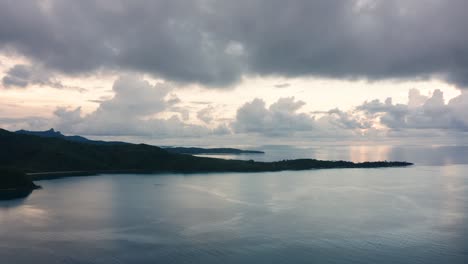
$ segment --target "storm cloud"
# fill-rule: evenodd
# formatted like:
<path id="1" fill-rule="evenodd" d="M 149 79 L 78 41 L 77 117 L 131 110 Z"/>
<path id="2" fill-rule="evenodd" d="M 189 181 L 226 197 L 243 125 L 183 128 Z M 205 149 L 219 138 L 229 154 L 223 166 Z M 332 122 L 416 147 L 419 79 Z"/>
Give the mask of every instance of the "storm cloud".
<path id="1" fill-rule="evenodd" d="M 441 78 L 465 89 L 468 84 L 468 35 L 464 34 L 468 25 L 468 2 L 464 0 L 439 1 L 435 0 L 318 0 L 314 1 L 250 0 L 228 1 L 196 0 L 189 1 L 175 0 L 143 1 L 104 0 L 94 1 L 53 0 L 45 1 L 26 0 L 22 1 L 5 0 L 0 2 L 0 51 L 6 54 L 18 54 L 26 57 L 36 65 L 66 74 L 92 73 L 101 70 L 136 71 L 178 82 L 197 83 L 213 87 L 225 87 L 238 81 L 244 76 L 315 76 L 346 79 L 360 78 L 369 80 Z M 23 86 L 25 82 L 7 77 L 3 84 Z"/>

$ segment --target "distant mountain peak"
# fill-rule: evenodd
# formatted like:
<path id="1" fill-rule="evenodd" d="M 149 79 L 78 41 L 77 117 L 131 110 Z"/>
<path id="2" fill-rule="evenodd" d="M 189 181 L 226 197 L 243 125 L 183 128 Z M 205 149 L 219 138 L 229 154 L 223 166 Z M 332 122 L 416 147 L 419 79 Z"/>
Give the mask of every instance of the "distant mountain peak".
<path id="1" fill-rule="evenodd" d="M 35 135 L 45 137 L 66 137 L 59 131 L 57 131 L 53 128 L 48 129 L 50 130 L 40 131 L 34 131 L 24 130 L 22 129 L 15 132 L 15 133 L 22 134 Z"/>
<path id="2" fill-rule="evenodd" d="M 52 138 L 58 138 L 70 141 L 77 142 L 93 144 L 101 145 L 106 144 L 112 145 L 119 144 L 130 144 L 128 143 L 113 141 L 109 141 L 91 140 L 81 136 L 76 135 L 72 136 L 67 136 L 63 134 L 59 131 L 54 129 L 55 128 L 50 128 L 49 130 L 41 131 L 31 131 L 20 129 L 22 130 L 15 131 L 15 133 L 19 134 L 32 135 L 41 137 Z"/>

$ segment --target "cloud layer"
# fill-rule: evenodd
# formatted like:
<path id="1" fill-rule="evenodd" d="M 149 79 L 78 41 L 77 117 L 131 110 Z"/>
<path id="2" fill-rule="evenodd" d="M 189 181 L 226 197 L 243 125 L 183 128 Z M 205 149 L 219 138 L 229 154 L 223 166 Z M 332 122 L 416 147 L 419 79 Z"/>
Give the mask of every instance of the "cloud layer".
<path id="1" fill-rule="evenodd" d="M 463 88 L 468 86 L 468 35 L 464 33 L 468 24 L 468 2 L 464 0 L 439 1 L 435 0 L 320 0 L 314 1 L 250 0 L 228 1 L 196 0 L 189 1 L 173 0 L 144 1 L 104 0 L 56 0 L 42 1 L 28 0 L 20 1 L 6 0 L 0 2 L 0 50 L 5 53 L 15 53 L 27 57 L 35 64 L 47 69 L 68 74 L 87 73 L 102 70 L 135 71 L 160 76 L 168 80 L 222 87 L 233 83 L 247 75 L 320 76 L 335 78 L 396 79 L 413 79 L 433 77 L 440 77 Z M 3 84 L 25 86 L 24 80 L 5 78 Z"/>
<path id="2" fill-rule="evenodd" d="M 457 96 L 446 102 L 442 91 L 436 89 L 431 95 L 422 95 L 418 89 L 411 89 L 408 94 L 408 102 L 404 104 L 394 104 L 391 97 L 384 101 L 376 100 L 366 101 L 355 107 L 344 110 L 336 108 L 328 111 L 306 112 L 302 109 L 306 102 L 292 97 L 283 97 L 268 105 L 261 97 L 240 105 L 234 116 L 219 116 L 217 106 L 209 105 L 199 110 L 184 107 L 184 103 L 170 92 L 174 89 L 166 83 L 152 84 L 137 75 L 124 75 L 117 79 L 112 86 L 114 97 L 99 101 L 99 108 L 88 114 L 84 114 L 80 107 L 74 109 L 59 107 L 55 110 L 52 118 L 29 117 L 25 118 L 0 118 L 0 126 L 11 130 L 20 129 L 40 130 L 52 127 L 68 134 L 103 136 L 128 136 L 178 139 L 226 135 L 230 137 L 242 135 L 252 136 L 286 138 L 300 134 L 305 137 L 356 138 L 367 138 L 410 135 L 416 130 L 418 135 L 462 134 L 468 132 L 468 118 L 465 112 L 468 107 L 468 93 L 463 91 Z M 197 119 L 190 119 L 191 115 Z"/>
<path id="3" fill-rule="evenodd" d="M 237 110 L 236 120 L 231 124 L 235 131 L 241 133 L 258 133 L 266 135 L 287 135 L 292 132 L 312 130 L 314 125 L 314 119 L 310 116 L 304 113 L 300 113 L 296 112 L 305 104 L 303 101 L 295 101 L 294 97 L 288 98 L 281 98 L 267 108 L 264 101 L 260 99 L 256 99 L 251 102 L 245 104 Z"/>
<path id="4" fill-rule="evenodd" d="M 170 95 L 171 88 L 165 84 L 160 83 L 152 85 L 140 77 L 131 75 L 127 75 L 121 77 L 115 81 L 112 89 L 115 94 L 113 98 L 102 101 L 97 109 L 93 112 L 87 115 L 83 116 L 80 108 L 73 109 L 59 108 L 54 112 L 55 117 L 52 121 L 54 126 L 58 129 L 68 133 L 75 133 L 87 135 L 110 136 L 143 136 L 166 137 L 177 137 L 207 135 L 213 133 L 219 133 L 206 127 L 183 122 L 185 112 L 181 111 L 166 118 L 157 115 L 161 113 L 171 113 L 180 109 L 176 106 L 181 100 Z"/>
<path id="5" fill-rule="evenodd" d="M 33 66 L 25 64 L 16 64 L 8 70 L 2 80 L 3 87 L 8 88 L 25 88 L 31 85 L 47 86 L 58 89 L 69 89 L 76 90 L 82 92 L 86 91 L 86 89 L 80 87 L 64 85 L 63 83 L 53 76 L 53 74 L 47 70 L 39 66 Z"/>
<path id="6" fill-rule="evenodd" d="M 439 90 L 435 90 L 431 96 L 423 96 L 417 89 L 412 89 L 409 93 L 409 99 L 408 104 L 393 104 L 390 97 L 384 103 L 378 100 L 374 100 L 370 102 L 366 102 L 356 108 L 357 110 L 362 111 L 366 114 L 369 119 L 379 118 L 381 124 L 392 130 L 417 129 L 435 129 L 452 130 L 468 132 L 468 117 L 465 112 L 468 107 L 468 94 L 464 91 L 458 96 L 445 103 L 443 93 Z"/>

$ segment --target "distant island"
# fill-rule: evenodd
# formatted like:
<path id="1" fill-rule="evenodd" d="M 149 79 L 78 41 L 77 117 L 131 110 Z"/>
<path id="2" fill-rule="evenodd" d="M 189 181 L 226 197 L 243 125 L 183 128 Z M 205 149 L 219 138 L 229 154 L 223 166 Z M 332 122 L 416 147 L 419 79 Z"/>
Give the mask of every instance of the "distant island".
<path id="1" fill-rule="evenodd" d="M 190 147 L 168 146 L 162 146 L 161 148 L 173 153 L 186 154 L 194 155 L 207 154 L 229 154 L 233 155 L 246 154 L 264 154 L 264 151 L 250 150 L 245 150 L 233 148 L 210 148 Z M 80 136 L 76 135 L 70 136 L 63 135 L 60 131 L 57 131 L 52 128 L 45 131 L 37 131 L 19 130 L 14 133 L 18 133 L 16 134 L 32 135 L 49 138 L 58 138 L 70 141 L 100 145 L 130 144 L 130 143 L 118 141 L 111 141 L 91 140 L 87 138 Z"/>
<path id="2" fill-rule="evenodd" d="M 285 160 L 272 162 L 261 162 L 250 160 L 232 160 L 193 156 L 168 151 L 159 147 L 143 144 L 134 144 L 122 142 L 114 143 L 96 143 L 79 140 L 71 140 L 61 137 L 47 137 L 25 133 L 16 133 L 0 129 L 0 167 L 11 168 L 28 174 L 31 178 L 28 183 L 29 185 L 34 180 L 105 173 L 193 173 L 216 172 L 257 172 L 338 168 L 371 168 L 408 166 L 413 164 L 408 162 L 393 162 L 385 161 L 356 163 L 347 161 L 329 161 L 310 159 Z M 10 174 L 6 176 L 0 172 L 0 182 L 5 182 L 6 189 L 21 188 L 24 183 L 21 179 L 17 182 L 11 181 L 12 177 L 29 180 L 24 175 L 16 174 Z"/>
<path id="3" fill-rule="evenodd" d="M 253 150 L 245 150 L 233 148 L 209 148 L 189 147 L 161 147 L 165 150 L 172 153 L 187 154 L 193 155 L 208 154 L 228 154 L 232 155 L 247 154 L 264 154 L 264 152 L 263 151 Z"/>

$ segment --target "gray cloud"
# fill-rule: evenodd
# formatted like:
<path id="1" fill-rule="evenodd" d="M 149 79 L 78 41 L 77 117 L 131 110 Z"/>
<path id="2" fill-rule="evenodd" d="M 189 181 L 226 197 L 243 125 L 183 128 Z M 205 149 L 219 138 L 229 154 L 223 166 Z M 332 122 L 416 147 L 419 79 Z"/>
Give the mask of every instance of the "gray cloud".
<path id="1" fill-rule="evenodd" d="M 80 92 L 86 91 L 86 89 L 80 87 L 64 85 L 61 81 L 59 81 L 47 70 L 39 66 L 33 66 L 22 64 L 17 64 L 10 68 L 2 79 L 2 83 L 5 88 L 15 87 L 24 88 L 31 84 L 33 85 L 46 86 L 58 89 L 65 89 L 76 90 Z"/>
<path id="2" fill-rule="evenodd" d="M 205 101 L 192 101 L 189 103 L 197 105 L 208 105 L 212 103 L 213 102 Z"/>
<path id="3" fill-rule="evenodd" d="M 341 110 L 337 108 L 327 111 L 324 116 L 318 119 L 318 123 L 320 123 L 323 127 L 327 127 L 330 129 L 347 129 L 351 130 L 364 129 L 370 129 L 372 126 L 372 120 L 364 119 L 366 118 L 361 118 L 353 113 L 353 111 L 347 112 Z"/>
<path id="4" fill-rule="evenodd" d="M 314 126 L 314 119 L 310 116 L 304 113 L 300 113 L 296 112 L 305 104 L 303 101 L 296 101 L 293 96 L 289 98 L 281 98 L 276 102 L 272 104 L 267 109 L 265 102 L 258 98 L 245 104 L 237 110 L 236 118 L 232 125 L 235 131 L 241 133 L 258 133 L 268 135 L 286 135 L 300 131 L 310 131 Z"/>
<path id="5" fill-rule="evenodd" d="M 1 128 L 6 129 L 12 131 L 14 131 L 22 129 L 31 130 L 45 130 L 51 128 L 52 124 L 50 119 L 42 117 L 36 116 L 30 116 L 32 117 L 16 118 L 10 118 L 0 117 L 0 124 Z"/>
<path id="6" fill-rule="evenodd" d="M 374 100 L 370 102 L 366 102 L 356 108 L 359 111 L 363 111 L 369 119 L 379 118 L 381 124 L 393 130 L 421 129 L 432 129 L 460 131 L 468 131 L 468 118 L 465 113 L 468 108 L 468 94 L 464 91 L 458 96 L 445 103 L 444 97 L 442 91 L 436 89 L 430 97 L 421 96 L 419 91 L 412 89 L 409 93 L 409 100 L 407 104 L 393 104 L 390 97 L 383 103 L 378 100 Z"/>
<path id="7" fill-rule="evenodd" d="M 286 88 L 290 86 L 290 84 L 288 83 L 281 83 L 274 85 L 274 87 L 279 88 Z"/>
<path id="8" fill-rule="evenodd" d="M 468 36 L 464 33 L 468 24 L 468 2 L 464 0 L 439 1 L 399 0 L 295 0 L 291 1 L 273 0 L 208 1 L 204 0 L 183 1 L 179 0 L 140 1 L 107 0 L 93 1 L 89 0 L 11 1 L 0 1 L 0 48 L 17 52 L 52 69 L 71 74 L 86 73 L 102 69 L 115 70 L 132 70 L 147 73 L 182 82 L 196 82 L 217 87 L 228 85 L 240 79 L 243 75 L 318 76 L 337 78 L 394 79 L 417 79 L 438 76 L 458 85 L 462 88 L 468 85 Z M 21 86 L 24 82 L 7 78 L 4 82 Z"/>
<path id="9" fill-rule="evenodd" d="M 300 132 L 304 132 L 318 136 L 360 136 L 364 135 L 381 137 L 396 135 L 400 136 L 413 135 L 417 129 L 421 135 L 454 134 L 458 132 L 468 132 L 468 118 L 465 112 L 468 107 L 468 94 L 465 90 L 458 96 L 445 103 L 443 92 L 436 89 L 431 96 L 423 96 L 418 89 L 410 89 L 408 96 L 408 104 L 394 104 L 391 97 L 382 102 L 378 99 L 366 102 L 348 111 L 343 111 L 337 108 L 326 111 L 314 111 L 307 114 L 297 112 L 305 103 L 301 101 L 297 101 L 293 98 L 282 98 L 267 108 L 263 100 L 257 99 L 245 104 L 238 109 L 235 121 L 231 124 L 236 133 L 256 133 L 268 136 L 285 136 Z"/>
<path id="10" fill-rule="evenodd" d="M 214 119 L 213 117 L 213 113 L 214 109 L 212 106 L 208 106 L 202 109 L 197 112 L 197 118 L 207 124 L 208 124 Z"/>
<path id="11" fill-rule="evenodd" d="M 26 87 L 28 84 L 31 77 L 32 73 L 29 68 L 28 68 L 24 65 L 15 65 L 14 67 L 10 68 L 5 76 L 3 77 L 2 82 L 5 87 L 15 86 L 20 87 Z"/>
<path id="12" fill-rule="evenodd" d="M 121 77 L 114 82 L 113 89 L 115 94 L 113 98 L 107 100 L 103 100 L 95 111 L 87 115 L 83 116 L 80 108 L 73 109 L 59 108 L 54 112 L 55 118 L 53 121 L 54 127 L 66 133 L 75 133 L 85 135 L 110 136 L 139 136 L 168 137 L 172 138 L 179 137 L 195 137 L 203 135 L 227 133 L 230 131 L 224 131 L 222 126 L 212 130 L 206 127 L 185 123 L 184 120 L 188 119 L 189 111 L 176 105 L 181 101 L 170 94 L 172 88 L 165 84 L 161 83 L 152 85 L 140 77 L 131 75 Z M 164 112 L 179 112 L 180 116 L 175 114 L 168 118 L 158 118 L 153 115 Z"/>
<path id="13" fill-rule="evenodd" d="M 95 111 L 87 115 L 83 114 L 80 107 L 73 109 L 58 107 L 52 119 L 35 117 L 17 118 L 0 118 L 0 126 L 12 130 L 22 129 L 41 130 L 53 127 L 66 133 L 99 136 L 128 136 L 162 138 L 204 137 L 212 135 L 224 135 L 237 136 L 244 135 L 264 137 L 288 137 L 297 133 L 306 138 L 323 137 L 342 138 L 363 137 L 372 138 L 397 137 L 417 135 L 423 136 L 446 135 L 455 137 L 468 132 L 468 117 L 465 112 L 468 107 L 468 94 L 465 90 L 458 96 L 446 102 L 442 91 L 436 90 L 429 96 L 423 96 L 418 89 L 410 89 L 408 96 L 408 102 L 395 104 L 390 97 L 383 102 L 376 100 L 367 101 L 354 108 L 344 111 L 337 108 L 326 111 L 300 112 L 305 103 L 292 97 L 279 99 L 268 107 L 262 99 L 255 99 L 240 106 L 234 118 L 216 119 L 217 127 L 213 128 L 213 108 L 207 107 L 196 113 L 198 118 L 206 125 L 189 124 L 184 116 L 191 114 L 189 110 L 179 106 L 180 100 L 175 100 L 171 95 L 172 88 L 164 84 L 153 85 L 138 77 L 132 76 L 125 76 L 118 79 L 113 85 L 114 97 L 102 100 Z M 165 117 L 170 112 L 177 112 L 166 119 L 156 115 L 163 112 Z"/>

